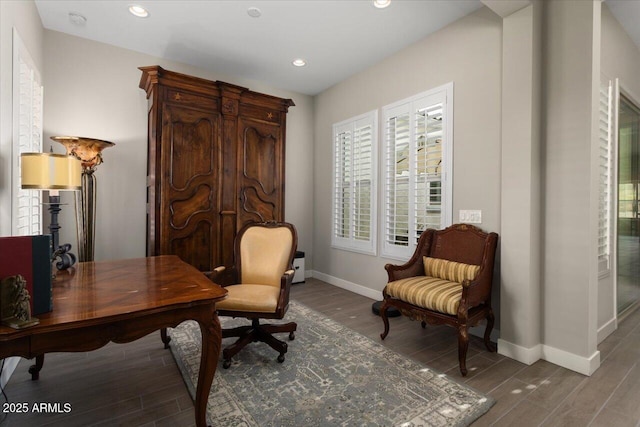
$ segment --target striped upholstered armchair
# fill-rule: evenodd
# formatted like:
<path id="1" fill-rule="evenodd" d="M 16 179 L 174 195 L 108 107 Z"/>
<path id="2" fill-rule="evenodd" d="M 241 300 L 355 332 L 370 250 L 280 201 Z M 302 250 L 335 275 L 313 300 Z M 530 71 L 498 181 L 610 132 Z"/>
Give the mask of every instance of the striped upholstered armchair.
<path id="1" fill-rule="evenodd" d="M 468 328 L 476 325 L 483 319 L 487 320 L 484 338 L 485 345 L 489 351 L 496 351 L 495 347 L 489 338 L 494 324 L 494 317 L 491 306 L 491 292 L 495 255 L 498 238 L 497 233 L 486 233 L 474 226 L 466 224 L 455 224 L 443 230 L 429 229 L 422 233 L 412 258 L 404 265 L 395 265 L 387 264 L 388 282 L 383 291 L 384 300 L 380 312 L 384 325 L 384 332 L 380 335 L 383 340 L 389 332 L 389 324 L 386 311 L 388 307 L 394 307 L 413 320 L 421 320 L 423 328 L 428 324 L 445 324 L 456 328 L 458 332 L 458 347 L 459 365 L 462 375 L 467 376 L 466 355 L 469 341 Z"/>

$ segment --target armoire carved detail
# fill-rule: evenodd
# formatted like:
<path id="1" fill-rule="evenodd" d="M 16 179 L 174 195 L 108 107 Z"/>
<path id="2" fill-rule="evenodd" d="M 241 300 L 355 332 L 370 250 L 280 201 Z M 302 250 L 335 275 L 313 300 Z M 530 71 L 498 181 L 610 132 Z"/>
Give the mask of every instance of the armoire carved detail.
<path id="1" fill-rule="evenodd" d="M 158 66 L 140 67 L 142 74 L 140 86 L 146 93 L 149 101 L 148 122 L 147 235 L 147 255 L 175 254 L 201 270 L 208 271 L 219 265 L 233 265 L 233 241 L 238 230 L 248 221 L 284 220 L 284 175 L 286 115 L 289 107 L 294 105 L 291 100 L 253 92 L 246 88 L 218 81 L 212 81 L 165 70 Z"/>

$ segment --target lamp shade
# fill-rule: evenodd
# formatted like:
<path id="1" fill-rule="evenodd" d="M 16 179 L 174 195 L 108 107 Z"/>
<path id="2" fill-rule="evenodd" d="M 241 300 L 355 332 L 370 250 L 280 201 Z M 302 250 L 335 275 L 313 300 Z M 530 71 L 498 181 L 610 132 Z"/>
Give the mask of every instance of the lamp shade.
<path id="1" fill-rule="evenodd" d="M 60 154 L 48 153 L 21 153 L 21 188 L 26 189 L 57 190 L 81 190 L 81 162 L 75 157 Z"/>

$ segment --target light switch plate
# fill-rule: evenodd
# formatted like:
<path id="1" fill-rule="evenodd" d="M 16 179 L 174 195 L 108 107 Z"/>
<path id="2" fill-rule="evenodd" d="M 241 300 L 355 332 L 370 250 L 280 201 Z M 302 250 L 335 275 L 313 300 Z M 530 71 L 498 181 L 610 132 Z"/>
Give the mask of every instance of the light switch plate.
<path id="1" fill-rule="evenodd" d="M 459 221 L 463 223 L 476 224 L 480 224 L 482 221 L 481 210 L 459 210 Z"/>

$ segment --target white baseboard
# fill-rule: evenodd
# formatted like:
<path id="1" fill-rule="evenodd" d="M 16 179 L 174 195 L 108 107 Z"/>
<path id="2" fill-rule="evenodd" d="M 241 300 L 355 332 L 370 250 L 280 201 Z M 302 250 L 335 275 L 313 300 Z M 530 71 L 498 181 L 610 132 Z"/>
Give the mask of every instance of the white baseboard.
<path id="1" fill-rule="evenodd" d="M 549 346 L 543 344 L 542 349 L 542 358 L 552 363 L 574 371 L 584 375 L 591 376 L 600 365 L 600 352 L 596 351 L 589 357 L 584 357 Z"/>
<path id="2" fill-rule="evenodd" d="M 498 353 L 525 364 L 530 365 L 541 359 L 574 371 L 584 375 L 591 376 L 600 365 L 600 352 L 596 351 L 589 357 L 584 357 L 546 345 L 538 344 L 530 348 L 523 347 L 505 340 L 500 339 L 498 342 Z"/>
<path id="3" fill-rule="evenodd" d="M 615 317 L 606 322 L 602 327 L 600 327 L 597 332 L 597 340 L 598 344 L 599 344 L 617 329 L 617 318 Z"/>
<path id="4" fill-rule="evenodd" d="M 4 388 L 21 359 L 20 357 L 10 357 L 5 359 L 3 369 L 0 378 L 0 387 Z"/>
<path id="5" fill-rule="evenodd" d="M 498 344 L 498 353 L 505 356 L 525 364 L 531 365 L 542 358 L 542 345 L 538 344 L 530 348 L 523 347 L 500 338 L 497 342 Z"/>
<path id="6" fill-rule="evenodd" d="M 314 270 L 311 277 L 316 278 L 323 281 L 335 286 L 348 290 L 355 293 L 372 299 L 377 301 L 382 299 L 382 291 L 377 291 L 373 289 L 351 282 L 320 272 Z"/>

